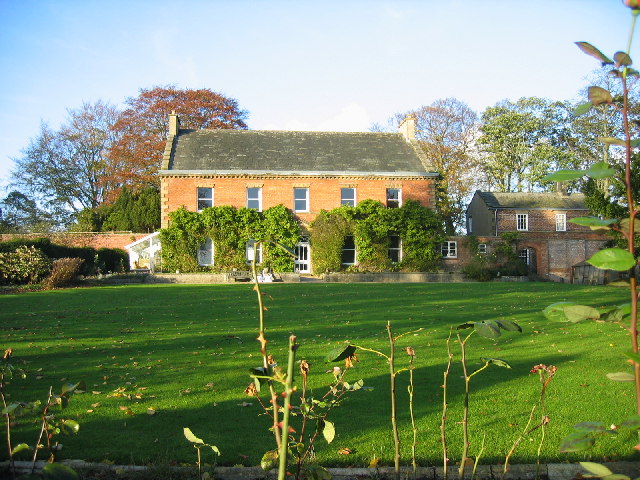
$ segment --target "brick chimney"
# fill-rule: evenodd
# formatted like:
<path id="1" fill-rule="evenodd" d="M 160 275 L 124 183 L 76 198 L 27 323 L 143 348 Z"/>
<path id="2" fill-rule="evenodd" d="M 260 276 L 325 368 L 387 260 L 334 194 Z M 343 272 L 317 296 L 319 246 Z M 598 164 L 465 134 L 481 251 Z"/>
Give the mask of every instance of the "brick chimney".
<path id="1" fill-rule="evenodd" d="M 416 140 L 416 115 L 410 114 L 399 124 L 399 132 L 402 134 L 406 141 L 410 142 Z"/>
<path id="2" fill-rule="evenodd" d="M 169 125 L 168 136 L 170 137 L 175 136 L 178 134 L 180 127 L 180 121 L 178 116 L 175 111 L 172 111 L 169 115 Z"/>

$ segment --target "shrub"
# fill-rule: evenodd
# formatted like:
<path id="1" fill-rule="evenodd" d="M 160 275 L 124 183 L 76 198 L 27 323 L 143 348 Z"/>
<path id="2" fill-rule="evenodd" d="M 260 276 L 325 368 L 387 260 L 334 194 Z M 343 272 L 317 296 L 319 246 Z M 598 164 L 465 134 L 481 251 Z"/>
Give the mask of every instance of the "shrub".
<path id="1" fill-rule="evenodd" d="M 44 281 L 43 285 L 46 289 L 61 288 L 72 284 L 78 276 L 84 260 L 80 258 L 61 258 L 53 261 L 53 266 L 49 275 Z"/>
<path id="2" fill-rule="evenodd" d="M 36 283 L 46 275 L 51 269 L 51 263 L 49 258 L 40 250 L 32 246 L 19 246 L 12 252 L 8 252 L 0 253 L 0 282 L 4 284 L 11 283 L 15 284 Z"/>
<path id="3" fill-rule="evenodd" d="M 110 273 L 122 273 L 126 270 L 125 265 L 128 265 L 128 253 L 122 249 L 104 248 L 98 249 L 96 254 L 97 260 L 97 264 L 103 273 L 109 272 Z"/>

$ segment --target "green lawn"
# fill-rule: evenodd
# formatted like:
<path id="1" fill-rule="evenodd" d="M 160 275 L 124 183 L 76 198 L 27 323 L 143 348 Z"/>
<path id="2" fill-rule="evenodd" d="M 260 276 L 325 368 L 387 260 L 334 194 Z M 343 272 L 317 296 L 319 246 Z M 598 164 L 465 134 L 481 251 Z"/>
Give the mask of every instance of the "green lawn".
<path id="1" fill-rule="evenodd" d="M 274 447 L 268 421 L 255 400 L 242 394 L 249 381 L 248 368 L 261 365 L 257 335 L 257 308 L 252 285 L 160 286 L 131 286 L 73 289 L 0 296 L 0 324 L 3 334 L 3 348 L 13 347 L 16 360 L 25 360 L 29 378 L 10 384 L 11 401 L 44 398 L 50 384 L 57 389 L 63 381 L 86 381 L 88 392 L 74 397 L 64 414 L 81 422 L 80 433 L 74 437 L 64 437 L 60 457 L 121 463 L 195 462 L 195 452 L 181 434 L 186 425 L 207 442 L 219 446 L 222 465 L 257 465 L 263 452 Z M 547 321 L 539 311 L 552 302 L 571 300 L 599 307 L 627 302 L 626 290 L 603 287 L 582 287 L 552 283 L 471 283 L 461 284 L 265 284 L 268 348 L 283 365 L 288 335 L 295 333 L 301 346 L 297 354 L 311 363 L 312 385 L 317 396 L 332 377 L 323 359 L 328 350 L 346 340 L 378 350 L 386 349 L 386 321 L 391 321 L 396 334 L 423 327 L 421 333 L 401 338 L 399 347 L 413 346 L 416 351 L 416 413 L 419 431 L 418 457 L 422 465 L 441 463 L 439 427 L 442 397 L 442 374 L 446 361 L 445 340 L 450 326 L 472 320 L 509 319 L 523 326 L 523 334 L 507 332 L 496 342 L 479 337 L 469 340 L 469 364 L 477 369 L 483 356 L 503 358 L 514 367 L 510 370 L 492 367 L 473 378 L 470 406 L 471 456 L 477 454 L 482 436 L 486 435 L 484 463 L 500 463 L 526 423 L 529 411 L 539 392 L 538 376 L 529 372 L 537 363 L 554 364 L 559 370 L 548 391 L 547 405 L 550 418 L 542 461 L 557 462 L 580 459 L 629 458 L 629 438 L 607 437 L 586 455 L 558 454 L 558 443 L 579 421 L 598 420 L 614 424 L 634 412 L 632 384 L 610 382 L 604 374 L 627 369 L 622 352 L 629 349 L 628 333 L 623 325 L 591 322 L 572 324 Z M 381 357 L 363 351 L 349 380 L 361 379 L 374 390 L 354 391 L 330 418 L 336 424 L 336 440 L 330 445 L 318 441 L 317 458 L 323 465 L 367 465 L 375 455 L 385 464 L 392 464 L 393 446 L 389 420 L 388 367 Z M 449 440 L 453 462 L 460 458 L 462 381 L 460 366 L 455 365 L 450 378 Z M 408 413 L 407 372 L 397 376 L 404 464 L 410 462 L 411 432 Z M 535 463 L 537 438 L 523 442 L 511 463 Z M 15 440 L 33 444 L 35 426 L 22 423 L 15 428 Z M 0 440 L 0 458 L 6 458 L 6 445 Z M 337 454 L 340 448 L 351 448 L 351 455 Z M 407 363 L 409 358 L 403 353 L 397 361 Z"/>

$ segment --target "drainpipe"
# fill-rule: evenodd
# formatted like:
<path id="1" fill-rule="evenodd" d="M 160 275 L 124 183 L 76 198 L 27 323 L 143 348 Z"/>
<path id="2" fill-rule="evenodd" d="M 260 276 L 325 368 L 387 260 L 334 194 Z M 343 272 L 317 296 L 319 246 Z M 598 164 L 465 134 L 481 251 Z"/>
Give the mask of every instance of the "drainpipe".
<path id="1" fill-rule="evenodd" d="M 498 218 L 497 214 L 498 210 L 496 208 L 494 211 L 494 217 L 495 233 L 496 238 L 498 235 Z"/>

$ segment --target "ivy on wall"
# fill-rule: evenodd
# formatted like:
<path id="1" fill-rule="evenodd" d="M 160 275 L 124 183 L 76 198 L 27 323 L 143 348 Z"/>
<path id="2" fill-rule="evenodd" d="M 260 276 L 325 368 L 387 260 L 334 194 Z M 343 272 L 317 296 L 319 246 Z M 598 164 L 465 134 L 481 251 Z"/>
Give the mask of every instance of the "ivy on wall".
<path id="1" fill-rule="evenodd" d="M 227 206 L 219 206 L 207 208 L 200 213 L 189 211 L 184 207 L 170 213 L 170 227 L 161 230 L 161 235 L 163 268 L 168 271 L 192 272 L 197 271 L 229 271 L 233 269 L 247 270 L 246 247 L 249 239 L 274 241 L 291 248 L 295 247 L 300 237 L 300 227 L 291 211 L 281 204 L 261 212 L 252 209 Z M 263 266 L 277 272 L 293 271 L 294 265 L 293 259 L 279 248 L 271 247 L 266 242 L 263 246 Z M 214 243 L 214 262 L 212 267 L 203 267 L 198 264 L 198 251 L 209 237 Z"/>
<path id="2" fill-rule="evenodd" d="M 428 271 L 436 269 L 441 258 L 440 243 L 445 239 L 443 223 L 432 209 L 421 206 L 417 201 L 407 201 L 398 209 L 387 209 L 382 203 L 372 200 L 365 200 L 354 207 L 342 206 L 330 211 L 322 211 L 311 225 L 312 263 L 315 273 L 320 273 L 343 270 L 341 255 L 346 236 L 353 236 L 356 247 L 358 264 L 348 268 L 354 271 Z M 398 263 L 393 264 L 389 257 L 390 240 L 392 236 L 400 236 L 402 243 L 402 260 Z"/>

